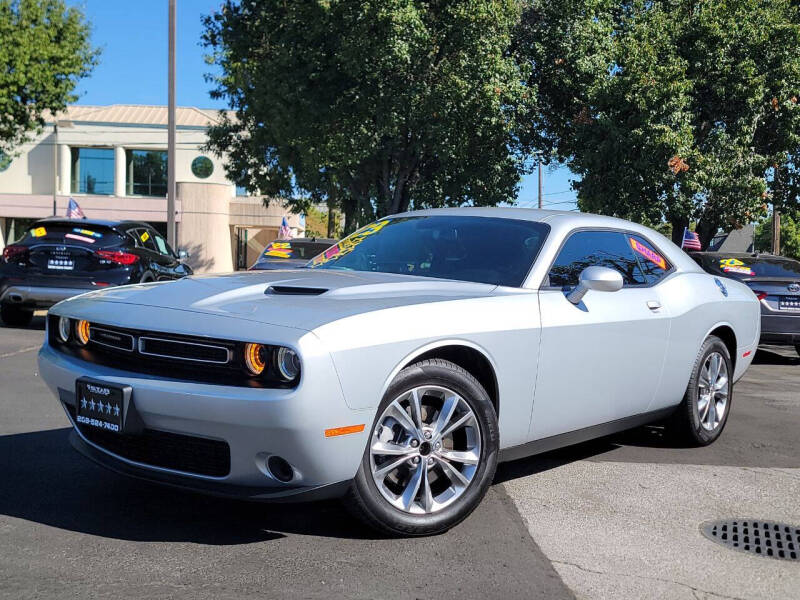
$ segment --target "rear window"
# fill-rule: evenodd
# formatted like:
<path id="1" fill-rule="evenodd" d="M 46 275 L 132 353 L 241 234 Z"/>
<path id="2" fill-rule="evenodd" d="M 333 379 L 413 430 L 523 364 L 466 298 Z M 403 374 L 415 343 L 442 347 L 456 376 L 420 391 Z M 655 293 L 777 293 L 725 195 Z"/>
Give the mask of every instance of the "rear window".
<path id="1" fill-rule="evenodd" d="M 32 246 L 39 244 L 54 244 L 73 245 L 89 247 L 99 247 L 118 246 L 122 244 L 124 237 L 108 227 L 88 224 L 68 223 L 36 223 L 29 229 L 18 243 L 23 245 Z"/>
<path id="2" fill-rule="evenodd" d="M 258 262 L 286 259 L 308 260 L 330 247 L 331 243 L 319 242 L 281 241 L 274 241 L 265 248 Z"/>
<path id="3" fill-rule="evenodd" d="M 748 256 L 731 257 L 723 255 L 717 256 L 705 256 L 695 258 L 706 271 L 736 278 L 748 278 L 752 277 L 773 278 L 784 278 L 797 279 L 800 275 L 800 262 L 790 259 L 765 256 L 752 257 Z"/>

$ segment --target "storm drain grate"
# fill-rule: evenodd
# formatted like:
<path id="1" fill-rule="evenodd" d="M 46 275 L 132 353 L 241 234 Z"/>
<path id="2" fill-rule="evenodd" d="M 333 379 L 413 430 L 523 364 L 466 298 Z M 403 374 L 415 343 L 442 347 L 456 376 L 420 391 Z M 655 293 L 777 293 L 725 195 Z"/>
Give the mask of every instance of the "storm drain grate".
<path id="1" fill-rule="evenodd" d="M 711 540 L 724 546 L 756 555 L 795 561 L 800 560 L 800 527 L 787 524 L 760 520 L 723 520 L 704 523 L 701 527 L 702 533 Z"/>

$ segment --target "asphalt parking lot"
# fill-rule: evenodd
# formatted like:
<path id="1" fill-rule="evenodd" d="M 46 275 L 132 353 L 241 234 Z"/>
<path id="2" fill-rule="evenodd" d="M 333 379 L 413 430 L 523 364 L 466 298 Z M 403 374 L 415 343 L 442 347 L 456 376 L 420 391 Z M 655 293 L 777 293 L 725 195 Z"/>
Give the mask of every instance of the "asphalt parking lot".
<path id="1" fill-rule="evenodd" d="M 381 538 L 352 520 L 338 504 L 262 505 L 198 496 L 120 477 L 88 462 L 67 445 L 68 421 L 37 374 L 36 351 L 43 335 L 43 318 L 37 317 L 29 328 L 0 330 L 0 598 L 70 597 L 315 598 L 698 598 L 800 598 L 800 563 L 757 557 L 719 547 L 700 535 L 700 524 L 711 519 L 743 517 L 800 523 L 800 361 L 793 350 L 763 349 L 737 390 L 727 429 L 716 445 L 702 449 L 677 447 L 656 428 L 647 428 L 501 466 L 486 500 L 468 520 L 443 536 L 401 541 Z"/>

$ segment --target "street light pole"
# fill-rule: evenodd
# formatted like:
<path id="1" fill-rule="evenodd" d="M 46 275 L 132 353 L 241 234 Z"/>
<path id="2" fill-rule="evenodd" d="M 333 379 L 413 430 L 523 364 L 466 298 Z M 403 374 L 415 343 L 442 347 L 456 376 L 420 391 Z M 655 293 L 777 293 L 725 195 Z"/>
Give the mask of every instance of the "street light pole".
<path id="1" fill-rule="evenodd" d="M 542 164 L 542 154 L 540 153 L 538 157 L 538 208 L 541 209 L 543 208 L 543 187 Z"/>
<path id="2" fill-rule="evenodd" d="M 168 161 L 167 214 L 167 234 L 168 242 L 174 249 L 176 245 L 175 210 L 176 188 L 176 116 L 175 93 L 175 48 L 176 26 L 176 0 L 169 0 L 168 4 L 169 18 L 168 67 Z"/>
<path id="3" fill-rule="evenodd" d="M 57 144 L 58 128 L 57 120 L 54 124 L 53 149 L 53 216 L 57 216 L 57 204 L 58 182 L 58 146 Z"/>

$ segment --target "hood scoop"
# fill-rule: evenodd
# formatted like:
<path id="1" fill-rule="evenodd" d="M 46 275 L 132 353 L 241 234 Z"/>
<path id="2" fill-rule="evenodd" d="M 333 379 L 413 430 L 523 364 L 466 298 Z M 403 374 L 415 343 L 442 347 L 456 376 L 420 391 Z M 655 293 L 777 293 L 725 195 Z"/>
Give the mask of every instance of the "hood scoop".
<path id="1" fill-rule="evenodd" d="M 329 290 L 325 288 L 308 287 L 302 286 L 278 285 L 270 285 L 265 289 L 264 293 L 268 295 L 288 295 L 311 296 L 321 295 Z"/>

